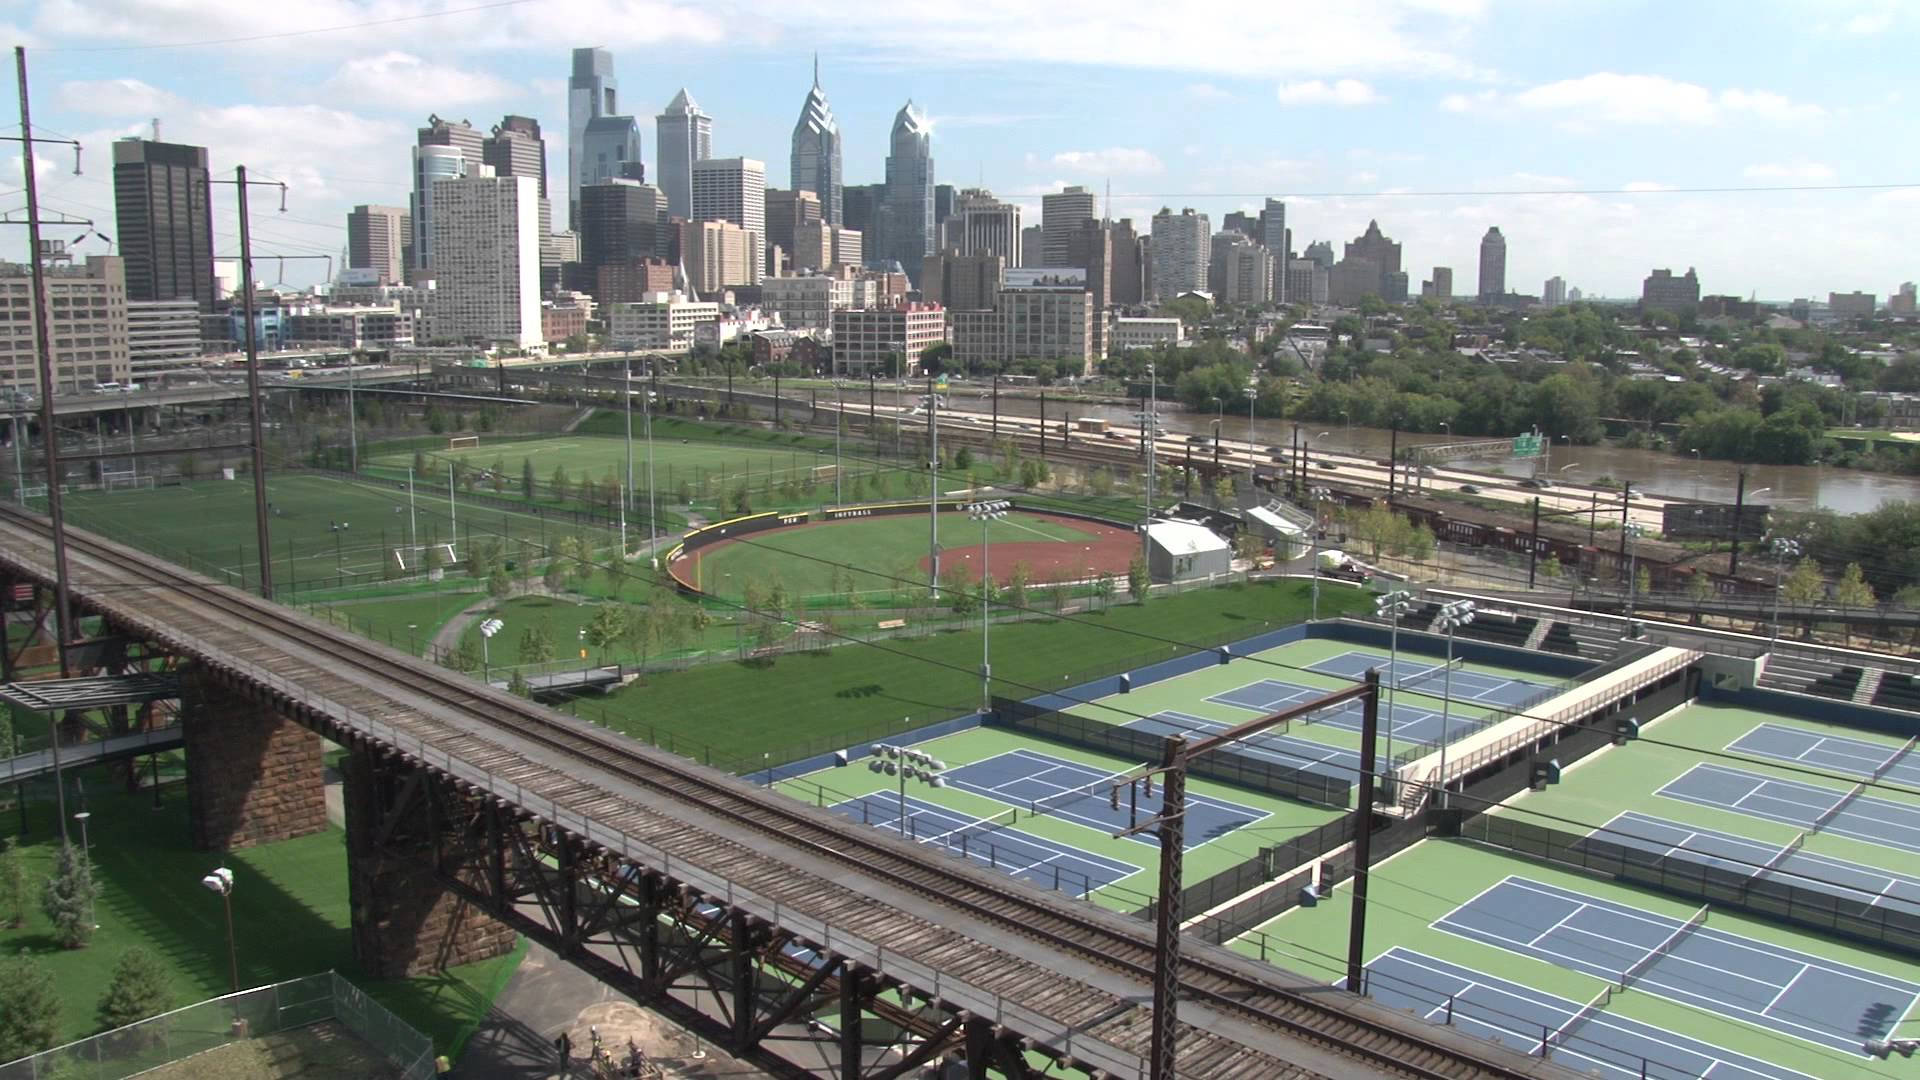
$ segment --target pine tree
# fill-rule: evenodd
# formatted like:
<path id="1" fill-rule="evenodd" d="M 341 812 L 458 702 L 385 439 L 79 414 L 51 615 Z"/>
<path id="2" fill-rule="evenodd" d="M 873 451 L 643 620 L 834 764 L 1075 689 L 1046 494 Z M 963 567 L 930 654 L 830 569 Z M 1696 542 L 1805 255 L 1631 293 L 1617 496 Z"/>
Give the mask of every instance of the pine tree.
<path id="1" fill-rule="evenodd" d="M 17 957 L 0 959 L 0 1061 L 12 1061 L 50 1048 L 56 1042 L 60 1006 L 53 974 L 31 955 L 23 954 Z"/>
<path id="2" fill-rule="evenodd" d="M 530 458 L 523 458 L 522 467 L 521 484 L 523 496 L 531 501 L 535 496 L 535 470 Z"/>
<path id="3" fill-rule="evenodd" d="M 1141 557 L 1135 556 L 1130 563 L 1127 574 L 1129 592 L 1139 603 L 1146 600 L 1151 583 L 1148 565 Z"/>
<path id="4" fill-rule="evenodd" d="M 10 838 L 0 842 L 0 928 L 16 929 L 24 925 L 27 911 L 28 891 L 25 870 L 14 839 Z"/>
<path id="5" fill-rule="evenodd" d="M 122 953 L 115 967 L 111 982 L 98 1007 L 99 1017 L 105 1029 L 123 1027 L 168 1011 L 173 1005 L 173 996 L 166 969 L 152 952 L 141 946 L 132 946 Z"/>
<path id="6" fill-rule="evenodd" d="M 93 931 L 92 910 L 100 895 L 99 887 L 92 877 L 90 863 L 78 849 L 69 844 L 60 848 L 54 875 L 46 880 L 42 898 L 43 910 L 53 924 L 55 937 L 63 947 L 73 949 L 85 947 Z"/>

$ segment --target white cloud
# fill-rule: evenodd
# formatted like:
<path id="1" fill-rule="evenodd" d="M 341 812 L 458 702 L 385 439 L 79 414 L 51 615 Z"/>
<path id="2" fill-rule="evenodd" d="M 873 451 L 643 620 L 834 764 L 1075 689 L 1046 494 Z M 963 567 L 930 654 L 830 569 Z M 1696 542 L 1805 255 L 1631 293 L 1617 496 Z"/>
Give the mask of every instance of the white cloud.
<path id="1" fill-rule="evenodd" d="M 1449 94 L 1441 99 L 1441 109 L 1454 112 L 1517 111 L 1557 116 L 1565 126 L 1588 131 L 1599 125 L 1708 126 L 1743 117 L 1778 123 L 1804 123 L 1827 115 L 1821 106 L 1794 101 L 1775 92 L 1734 88 L 1718 90 L 1657 75 L 1602 72 L 1535 86 L 1508 95 L 1486 90 L 1473 94 Z"/>
<path id="2" fill-rule="evenodd" d="M 1351 174 L 1350 178 L 1351 182 L 1361 185 L 1370 185 L 1376 183 L 1379 179 L 1379 174 L 1370 170 L 1362 170 Z"/>
<path id="3" fill-rule="evenodd" d="M 1841 32 L 1856 35 L 1877 35 L 1892 27 L 1894 19 L 1893 12 L 1888 8 L 1876 12 L 1856 14 L 1840 25 Z"/>
<path id="4" fill-rule="evenodd" d="M 1277 100 L 1284 106 L 1331 105 L 1336 106 L 1362 106 L 1382 103 L 1385 99 L 1369 84 L 1355 79 L 1340 79 L 1332 81 L 1314 80 L 1282 84 L 1277 90 Z"/>
<path id="5" fill-rule="evenodd" d="M 1824 181 L 1833 179 L 1836 174 L 1832 167 L 1823 163 L 1799 159 L 1791 162 L 1774 162 L 1749 165 L 1743 171 L 1744 176 L 1751 179 L 1762 179 L 1808 181 Z"/>
<path id="6" fill-rule="evenodd" d="M 434 63 L 408 52 L 390 51 L 378 55 L 350 59 L 322 87 L 326 99 L 412 112 L 451 108 L 503 99 L 517 92 L 515 85 L 489 74 Z"/>
<path id="7" fill-rule="evenodd" d="M 1199 102 L 1223 102 L 1235 100 L 1234 94 L 1211 83 L 1203 82 L 1188 84 L 1184 89 L 1184 93 L 1189 99 Z"/>
<path id="8" fill-rule="evenodd" d="M 1050 163 L 1052 167 L 1093 174 L 1156 174 L 1164 171 L 1164 166 L 1159 157 L 1147 149 L 1115 147 L 1099 150 L 1077 151 L 1062 151 L 1051 156 Z"/>
<path id="9" fill-rule="evenodd" d="M 61 84 L 55 91 L 54 99 L 61 108 L 83 113 L 114 116 L 152 116 L 161 115 L 179 106 L 182 102 L 174 95 L 132 77 L 95 81 L 74 81 Z"/>

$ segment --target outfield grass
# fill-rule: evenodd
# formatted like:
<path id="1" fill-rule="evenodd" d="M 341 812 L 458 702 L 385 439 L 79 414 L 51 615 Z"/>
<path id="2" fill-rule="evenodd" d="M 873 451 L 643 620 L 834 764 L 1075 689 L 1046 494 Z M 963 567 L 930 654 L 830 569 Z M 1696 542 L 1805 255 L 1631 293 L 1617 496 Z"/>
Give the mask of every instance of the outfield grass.
<path id="1" fill-rule="evenodd" d="M 818 652 L 716 664 L 656 675 L 581 708 L 581 715 L 698 758 L 711 749 L 716 762 L 776 753 L 870 729 L 904 730 L 967 711 L 979 705 L 981 640 L 977 631 L 944 631 L 924 639 L 893 639 L 875 646 L 847 645 Z M 1052 619 L 1001 626 L 991 632 L 996 694 L 1022 697 L 1191 651 L 1151 639 L 1209 643 L 1229 636 L 1244 637 L 1305 619 L 1311 596 L 1307 582 L 1282 581 L 1232 585 L 1154 597 L 1145 604 L 1128 603 L 1066 621 Z M 1359 590 L 1324 589 L 1321 604 L 1323 618 L 1369 607 L 1372 598 Z"/>
<path id="2" fill-rule="evenodd" d="M 198 883 L 204 874 L 223 863 L 234 870 L 233 914 L 241 983 L 250 986 L 337 969 L 433 1040 L 440 1053 L 456 1053 L 487 1009 L 523 951 L 431 976 L 391 981 L 366 980 L 352 957 L 343 831 L 337 830 L 223 854 L 195 850 L 190 841 L 186 791 L 174 785 L 154 810 L 150 793 L 128 794 L 102 768 L 69 772 L 69 784 L 84 784 L 93 864 L 103 892 L 95 910 L 100 929 L 84 950 L 60 949 L 37 903 L 31 904 L 24 928 L 0 931 L 0 950 L 31 952 L 54 973 L 61 1002 L 59 1039 L 66 1042 L 101 1030 L 95 1011 L 121 953 L 141 944 L 158 955 L 169 972 L 176 1006 L 229 992 L 228 955 L 221 903 Z M 52 866 L 60 839 L 54 805 L 46 801 L 29 804 L 29 829 L 20 850 L 34 898 Z M 11 810 L 0 817 L 7 836 L 18 836 L 19 817 Z"/>
<path id="3" fill-rule="evenodd" d="M 1114 837 L 1088 823 L 1085 815 L 1074 821 L 1072 804 L 1062 808 L 1068 813 L 1031 815 L 1022 799 L 1001 800 L 954 788 L 912 784 L 907 789 L 909 798 L 945 808 L 972 819 L 1001 818 L 1011 809 L 1015 811 L 1014 829 L 1140 868 L 1137 872 L 1095 892 L 1089 899 L 1129 913 L 1143 908 L 1157 887 L 1158 855 L 1156 844 Z M 1200 779 L 1190 781 L 1189 794 L 1222 800 L 1267 815 L 1185 851 L 1186 881 L 1196 883 L 1256 856 L 1261 847 L 1279 844 L 1302 832 L 1317 828 L 1339 816 L 1341 811 Z M 977 728 L 915 745 L 954 768 L 1021 748 L 1092 767 L 1107 777 L 1142 764 L 997 730 Z M 849 767 L 825 769 L 777 784 L 778 789 L 803 801 L 829 807 L 871 793 L 898 792 L 898 778 L 869 770 L 864 759 Z M 979 837 L 985 843 L 994 841 L 990 831 Z M 1064 878 L 1063 887 L 1078 893 Z"/>
<path id="4" fill-rule="evenodd" d="M 536 515 L 450 503 L 444 498 L 415 497 L 410 508 L 406 492 L 348 480 L 296 474 L 268 476 L 268 497 L 276 512 L 269 519 L 276 593 L 285 596 L 311 589 L 382 583 L 398 549 L 407 549 L 412 529 L 422 545 L 456 540 L 456 554 L 463 558 L 472 541 L 486 536 L 505 541 L 510 559 L 528 542 L 539 550 L 565 532 L 587 535 L 597 546 L 615 542 L 607 529 L 551 525 Z M 83 491 L 69 496 L 65 504 L 68 521 L 234 584 L 257 588 L 258 568 L 252 485 L 244 478 L 231 481 L 204 479 L 179 487 L 108 493 Z M 457 515 L 458 539 L 451 525 Z M 345 522 L 344 532 L 332 527 Z"/>
<path id="5" fill-rule="evenodd" d="M 915 513 L 850 519 L 751 534 L 698 552 L 680 573 L 704 590 L 729 599 L 740 599 L 750 582 L 764 589 L 777 584 L 799 597 L 860 595 L 877 604 L 904 588 L 924 588 L 930 539 L 927 515 Z M 1073 542 L 1090 539 L 1087 525 L 1016 512 L 989 524 L 984 531 L 990 543 Z M 983 534 L 981 524 L 962 512 L 944 512 L 937 516 L 943 550 L 978 546 Z M 1007 556 L 995 568 L 995 579 L 1004 582 L 1015 560 Z"/>

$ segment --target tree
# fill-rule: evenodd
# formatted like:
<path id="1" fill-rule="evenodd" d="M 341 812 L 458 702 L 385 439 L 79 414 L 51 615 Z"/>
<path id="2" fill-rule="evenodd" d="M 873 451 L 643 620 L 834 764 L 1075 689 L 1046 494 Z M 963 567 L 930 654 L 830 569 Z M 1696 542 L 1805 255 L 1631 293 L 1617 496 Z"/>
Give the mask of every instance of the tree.
<path id="1" fill-rule="evenodd" d="M 1812 558 L 1803 558 L 1793 568 L 1782 585 L 1782 596 L 1786 603 L 1794 607 L 1810 607 L 1825 597 L 1824 579 L 1818 564 Z"/>
<path id="2" fill-rule="evenodd" d="M 421 567 L 429 577 L 443 568 L 444 557 L 440 548 L 437 544 L 429 542 L 422 553 Z"/>
<path id="3" fill-rule="evenodd" d="M 752 511 L 750 494 L 746 486 L 742 483 L 734 488 L 729 496 L 729 508 L 736 515 L 749 515 Z"/>
<path id="4" fill-rule="evenodd" d="M 523 458 L 521 470 L 521 486 L 523 496 L 530 500 L 534 498 L 536 485 L 535 470 L 530 458 Z"/>
<path id="5" fill-rule="evenodd" d="M 1016 609 L 1025 609 L 1028 600 L 1027 591 L 1032 579 L 1032 570 L 1029 564 L 1023 561 L 1016 561 L 1012 567 L 1006 579 L 1001 602 Z"/>
<path id="6" fill-rule="evenodd" d="M 505 598 L 512 590 L 512 578 L 504 567 L 496 567 L 487 579 L 487 592 L 490 597 L 497 600 Z"/>
<path id="7" fill-rule="evenodd" d="M 1709 574 L 1703 571 L 1697 571 L 1689 576 L 1686 586 L 1686 596 L 1697 604 L 1713 597 L 1715 591 L 1715 587 Z"/>
<path id="8" fill-rule="evenodd" d="M 482 658 L 479 650 L 470 638 L 464 637 L 458 642 L 452 654 L 448 658 L 447 666 L 464 673 L 470 673 L 482 667 Z"/>
<path id="9" fill-rule="evenodd" d="M 971 575 L 964 565 L 951 564 L 940 574 L 940 581 L 954 614 L 964 616 L 973 613 L 980 595 L 972 588 Z"/>
<path id="10" fill-rule="evenodd" d="M 1540 575 L 1550 580 L 1557 579 L 1563 575 L 1563 567 L 1556 555 L 1550 555 L 1544 561 L 1540 563 L 1538 569 Z"/>
<path id="11" fill-rule="evenodd" d="M 1103 607 L 1109 605 L 1116 591 L 1117 583 L 1113 574 L 1109 572 L 1102 572 L 1097 578 L 1094 585 L 1094 596 L 1101 601 Z"/>
<path id="12" fill-rule="evenodd" d="M 511 673 L 508 690 L 511 694 L 523 698 L 531 698 L 532 694 L 531 687 L 523 674 L 517 669 Z"/>
<path id="13" fill-rule="evenodd" d="M 25 924 L 28 892 L 25 870 L 14 839 L 9 838 L 0 842 L 0 928 L 17 929 Z"/>
<path id="14" fill-rule="evenodd" d="M 973 455 L 968 447 L 962 446 L 955 455 L 954 464 L 956 468 L 964 471 L 970 469 L 973 463 Z"/>
<path id="15" fill-rule="evenodd" d="M 412 472 L 415 477 L 424 477 L 426 470 L 426 458 L 423 451 L 416 449 L 413 454 L 412 461 Z"/>
<path id="16" fill-rule="evenodd" d="M 1862 567 L 1858 562 L 1847 564 L 1840 579 L 1834 588 L 1834 601 L 1839 605 L 1845 607 L 1873 607 L 1877 601 L 1873 588 L 1864 578 Z"/>
<path id="17" fill-rule="evenodd" d="M 1138 603 L 1146 600 L 1151 583 L 1150 573 L 1147 562 L 1143 557 L 1135 555 L 1129 565 L 1127 575 L 1129 592 Z"/>
<path id="18" fill-rule="evenodd" d="M 550 480 L 550 487 L 554 500 L 563 502 L 568 499 L 570 490 L 570 481 L 564 466 L 556 466 Z"/>
<path id="19" fill-rule="evenodd" d="M 600 606 L 586 627 L 586 642 L 601 652 L 601 658 L 604 663 L 606 649 L 624 635 L 627 626 L 626 611 L 622 605 L 606 604 Z"/>
<path id="20" fill-rule="evenodd" d="M 69 844 L 63 844 L 59 850 L 54 874 L 45 881 L 42 898 L 43 910 L 53 925 L 55 938 L 64 948 L 75 949 L 86 946 L 94 930 L 92 919 L 93 908 L 100 895 L 100 889 L 92 877 L 90 863 L 78 849 Z"/>
<path id="21" fill-rule="evenodd" d="M 1249 573 L 1257 568 L 1258 559 L 1265 549 L 1265 544 L 1261 537 L 1250 529 L 1243 529 L 1235 535 L 1234 542 L 1235 556 L 1245 562 Z"/>
<path id="22" fill-rule="evenodd" d="M 1413 562 L 1427 562 L 1433 559 L 1437 550 L 1437 538 L 1430 528 L 1423 523 L 1413 526 L 1409 532 L 1405 548 L 1406 557 Z"/>
<path id="23" fill-rule="evenodd" d="M 610 595 L 616 598 L 620 596 L 621 590 L 627 581 L 627 574 L 624 562 L 618 556 L 608 560 L 602 569 Z"/>
<path id="24" fill-rule="evenodd" d="M 144 947 L 136 945 L 125 950 L 116 964 L 110 984 L 98 1005 L 99 1017 L 104 1028 L 109 1029 L 127 1026 L 168 1011 L 173 1005 L 173 996 L 166 969 L 155 955 Z"/>
<path id="25" fill-rule="evenodd" d="M 0 960 L 0 1061 L 12 1061 L 52 1047 L 57 1037 L 61 1006 L 52 972 L 30 955 L 24 954 Z"/>
<path id="26" fill-rule="evenodd" d="M 1235 489 L 1234 479 L 1231 475 L 1223 474 L 1216 478 L 1213 487 L 1213 495 L 1217 503 L 1224 503 L 1233 501 Z"/>
<path id="27" fill-rule="evenodd" d="M 519 658 L 522 663 L 545 663 L 554 659 L 555 646 L 551 632 L 544 622 L 527 626 L 522 632 L 519 643 Z"/>
<path id="28" fill-rule="evenodd" d="M 1636 592 L 1643 595 L 1651 592 L 1652 582 L 1650 570 L 1647 566 L 1642 565 L 1637 568 L 1634 585 Z"/>

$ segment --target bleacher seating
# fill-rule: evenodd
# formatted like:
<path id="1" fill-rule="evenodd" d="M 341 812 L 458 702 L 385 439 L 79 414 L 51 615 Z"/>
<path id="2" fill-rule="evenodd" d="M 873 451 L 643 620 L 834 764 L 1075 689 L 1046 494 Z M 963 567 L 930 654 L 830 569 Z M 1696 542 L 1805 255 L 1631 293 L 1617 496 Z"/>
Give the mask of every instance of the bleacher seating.
<path id="1" fill-rule="evenodd" d="M 1458 629 L 1457 635 L 1523 649 L 1538 621 L 1533 618 L 1518 618 L 1508 615 L 1482 611 L 1476 614 L 1474 621 Z"/>
<path id="2" fill-rule="evenodd" d="M 1540 646 L 1543 651 L 1571 655 L 1582 655 L 1581 642 L 1566 623 L 1555 621 L 1549 628 Z"/>
<path id="3" fill-rule="evenodd" d="M 1850 700 L 1864 673 L 1860 666 L 1838 666 L 1830 661 L 1816 660 L 1776 651 L 1769 659 L 1760 682 L 1760 687 L 1846 700 Z"/>
<path id="4" fill-rule="evenodd" d="M 1872 705 L 1920 712 L 1920 683 L 1914 676 L 1902 673 L 1886 672 L 1872 700 Z"/>

